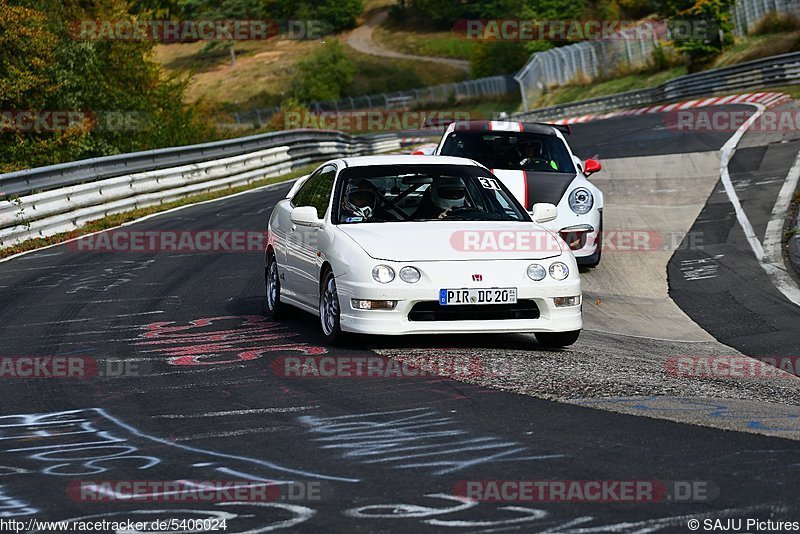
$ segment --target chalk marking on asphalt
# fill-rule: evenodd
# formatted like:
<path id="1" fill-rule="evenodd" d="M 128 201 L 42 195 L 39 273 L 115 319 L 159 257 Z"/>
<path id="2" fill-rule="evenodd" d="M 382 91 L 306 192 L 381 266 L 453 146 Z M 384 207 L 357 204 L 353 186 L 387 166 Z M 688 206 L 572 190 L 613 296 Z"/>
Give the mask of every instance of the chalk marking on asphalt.
<path id="1" fill-rule="evenodd" d="M 147 434 L 117 418 L 101 408 L 94 408 L 97 412 L 125 430 L 136 436 L 169 446 L 183 449 L 192 452 L 245 462 L 270 468 L 276 470 L 308 477 L 329 480 L 355 483 L 360 482 L 360 479 L 342 477 L 319 474 L 297 469 L 288 468 L 271 462 L 248 457 L 197 448 L 187 445 L 179 444 L 163 438 Z M 74 410 L 74 412 L 78 412 L 82 410 Z M 59 422 L 63 424 L 63 420 Z"/>
<path id="2" fill-rule="evenodd" d="M 319 408 L 321 406 L 285 407 L 267 408 L 211 412 L 196 414 L 173 414 L 155 415 L 150 417 L 156 418 L 173 419 L 215 417 L 231 415 L 241 415 L 265 413 L 281 413 L 303 411 Z"/>
<path id="3" fill-rule="evenodd" d="M 778 244 L 769 243 L 770 249 L 778 248 L 777 259 L 774 252 L 766 253 L 741 205 L 730 177 L 728 165 L 739 141 L 749 128 L 763 113 L 767 108 L 761 104 L 751 104 L 757 107 L 757 111 L 752 115 L 748 119 L 721 148 L 721 160 L 720 164 L 721 180 L 729 200 L 734 208 L 737 219 L 756 258 L 776 288 L 789 300 L 796 305 L 800 306 L 800 290 L 791 277 L 787 273 L 780 254 L 780 236 L 778 236 Z M 784 191 L 788 189 L 787 184 L 793 180 L 796 186 L 797 180 L 796 173 L 800 173 L 797 160 L 790 171 L 773 210 L 773 216 L 770 225 L 775 221 L 776 213 L 783 201 Z M 774 239 L 769 232 L 775 232 L 774 225 L 771 231 L 768 225 L 765 243 L 770 239 Z M 782 229 L 782 220 L 778 223 Z M 795 191 L 793 186 L 790 191 Z"/>
<path id="4" fill-rule="evenodd" d="M 155 213 L 112 227 L 79 236 L 68 240 L 38 248 L 22 252 L 0 259 L 0 264 L 19 257 L 69 243 L 74 241 L 119 228 L 142 222 L 154 217 L 172 213 L 187 208 L 237 197 L 243 195 L 271 188 L 276 188 L 293 183 L 300 179 L 307 177 L 303 176 L 301 177 L 292 179 L 271 184 L 229 195 L 196 203 L 192 203 L 180 206 L 167 210 Z"/>
<path id="5" fill-rule="evenodd" d="M 265 433 L 283 431 L 292 428 L 287 426 L 275 426 L 271 427 L 267 427 L 217 432 L 213 432 L 175 437 L 175 441 L 187 441 L 212 438 L 231 437 L 253 434 Z"/>
<path id="6" fill-rule="evenodd" d="M 165 313 L 166 312 L 157 310 L 155 311 L 127 314 L 113 315 L 101 318 L 90 318 L 54 321 L 35 323 L 28 323 L 21 325 L 4 326 L 4 328 L 22 328 L 32 326 L 42 326 L 59 324 L 64 323 L 68 323 L 92 321 L 102 322 L 109 319 L 120 318 L 124 318 L 136 316 L 159 314 Z"/>

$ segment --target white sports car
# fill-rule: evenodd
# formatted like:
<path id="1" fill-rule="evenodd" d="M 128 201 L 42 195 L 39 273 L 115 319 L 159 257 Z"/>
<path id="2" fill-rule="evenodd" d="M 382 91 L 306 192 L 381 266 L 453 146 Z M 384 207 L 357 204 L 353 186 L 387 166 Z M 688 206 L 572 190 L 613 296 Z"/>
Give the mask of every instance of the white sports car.
<path id="1" fill-rule="evenodd" d="M 600 263 L 602 248 L 602 228 L 603 196 L 601 191 L 586 178 L 602 168 L 597 160 L 590 159 L 582 163 L 572 152 L 564 136 L 571 131 L 568 126 L 510 121 L 457 121 L 449 125 L 433 154 L 463 157 L 475 160 L 492 171 L 529 211 L 535 203 L 552 203 L 558 207 L 558 218 L 546 224 L 547 228 L 558 232 L 573 252 L 579 265 L 593 267 Z"/>
<path id="2" fill-rule="evenodd" d="M 533 332 L 542 346 L 568 346 L 576 341 L 582 326 L 581 303 L 581 282 L 574 256 L 559 237 L 539 226 L 490 171 L 470 160 L 448 157 L 421 158 L 409 155 L 347 158 L 329 161 L 294 186 L 285 200 L 278 202 L 270 217 L 265 271 L 266 294 L 265 312 L 277 320 L 287 304 L 318 315 L 327 342 L 337 343 L 345 332 L 390 335 L 426 333 L 488 333 Z M 533 210 L 533 218 L 542 224 L 556 216 L 556 206 L 538 203 Z"/>

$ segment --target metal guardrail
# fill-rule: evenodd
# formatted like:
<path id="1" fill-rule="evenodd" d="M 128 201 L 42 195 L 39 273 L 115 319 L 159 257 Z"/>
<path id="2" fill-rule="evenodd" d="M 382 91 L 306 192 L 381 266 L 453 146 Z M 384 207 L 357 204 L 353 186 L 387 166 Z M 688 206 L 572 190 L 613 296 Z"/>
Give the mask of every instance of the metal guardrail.
<path id="1" fill-rule="evenodd" d="M 705 96 L 712 96 L 727 92 L 748 90 L 800 83 L 800 51 L 761 59 L 731 66 L 678 77 L 656 87 L 598 97 L 582 101 L 553 106 L 516 114 L 513 116 L 531 120 L 548 120 L 608 111 L 619 109 Z"/>
<path id="2" fill-rule="evenodd" d="M 288 173 L 316 161 L 342 157 L 384 152 L 400 149 L 400 140 L 396 135 L 356 136 L 334 131 L 299 130 L 267 134 L 223 141 L 98 158 L 33 169 L 0 175 L 0 248 L 29 239 L 44 237 L 76 229 L 87 222 L 112 214 L 169 202 L 194 194 L 229 188 Z"/>

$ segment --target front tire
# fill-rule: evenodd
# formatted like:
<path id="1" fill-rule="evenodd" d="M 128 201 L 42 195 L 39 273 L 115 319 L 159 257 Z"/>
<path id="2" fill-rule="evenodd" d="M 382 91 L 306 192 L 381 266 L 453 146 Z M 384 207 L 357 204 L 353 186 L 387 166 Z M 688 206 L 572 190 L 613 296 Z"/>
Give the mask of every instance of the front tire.
<path id="1" fill-rule="evenodd" d="M 560 348 L 572 345 L 576 342 L 580 334 L 580 330 L 574 330 L 576 331 L 558 332 L 539 332 L 535 333 L 535 336 L 540 345 L 550 348 Z"/>
<path id="2" fill-rule="evenodd" d="M 266 291 L 264 303 L 264 311 L 266 316 L 273 320 L 278 320 L 285 316 L 286 306 L 281 302 L 280 295 L 280 280 L 277 262 L 273 251 L 269 251 L 267 258 L 267 263 L 265 269 L 265 289 Z"/>
<path id="3" fill-rule="evenodd" d="M 333 273 L 330 269 L 326 269 L 323 273 L 320 285 L 319 312 L 321 329 L 327 343 L 333 345 L 339 344 L 344 340 L 345 336 L 341 329 L 340 324 L 341 309 L 339 301 L 335 278 Z"/>

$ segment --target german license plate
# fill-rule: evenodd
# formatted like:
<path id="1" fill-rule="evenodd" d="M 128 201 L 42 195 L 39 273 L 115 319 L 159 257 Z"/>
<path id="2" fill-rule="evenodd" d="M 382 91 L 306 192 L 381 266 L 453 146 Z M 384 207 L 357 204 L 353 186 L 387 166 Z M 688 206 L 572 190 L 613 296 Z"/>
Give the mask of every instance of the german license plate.
<path id="1" fill-rule="evenodd" d="M 517 302 L 517 288 L 486 288 L 476 289 L 462 288 L 460 289 L 440 289 L 439 300 L 439 305 L 473 305 L 496 304 L 512 304 Z"/>

